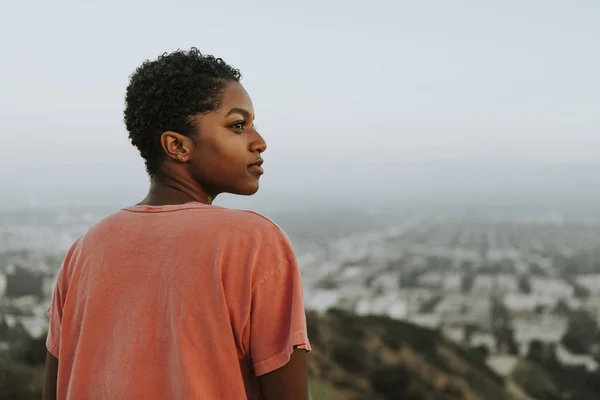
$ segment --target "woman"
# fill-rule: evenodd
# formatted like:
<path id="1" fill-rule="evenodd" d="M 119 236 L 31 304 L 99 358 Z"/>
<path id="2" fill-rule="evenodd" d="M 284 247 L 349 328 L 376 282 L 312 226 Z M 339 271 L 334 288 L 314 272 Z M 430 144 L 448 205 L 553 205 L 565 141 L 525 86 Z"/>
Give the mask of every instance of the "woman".
<path id="1" fill-rule="evenodd" d="M 254 127 L 254 106 L 240 82 L 240 72 L 214 56 L 204 55 L 194 48 L 189 51 L 177 51 L 144 63 L 132 74 L 126 95 L 125 120 L 131 141 L 142 154 L 151 183 L 148 194 L 139 204 L 117 211 L 94 225 L 72 245 L 60 270 L 51 305 L 44 399 L 307 399 L 306 354 L 310 350 L 303 304 L 301 279 L 292 247 L 283 230 L 259 214 L 212 206 L 213 200 L 221 193 L 251 195 L 258 191 L 266 142 Z"/>

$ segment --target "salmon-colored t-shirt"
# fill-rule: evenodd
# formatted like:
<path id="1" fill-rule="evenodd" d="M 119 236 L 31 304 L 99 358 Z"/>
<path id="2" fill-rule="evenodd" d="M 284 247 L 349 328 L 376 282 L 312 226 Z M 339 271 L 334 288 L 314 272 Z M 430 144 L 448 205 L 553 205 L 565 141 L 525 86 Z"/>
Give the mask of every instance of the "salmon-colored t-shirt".
<path id="1" fill-rule="evenodd" d="M 59 361 L 57 389 L 58 399 L 182 399 L 231 400 L 260 398 L 256 377 L 285 366 L 295 345 L 310 351 L 303 301 L 303 288 L 294 252 L 285 233 L 270 220 L 253 212 L 234 210 L 192 202 L 181 205 L 128 207 L 108 216 L 90 228 L 70 249 L 60 270 L 53 298 L 48 312 L 50 320 L 47 348 Z"/>

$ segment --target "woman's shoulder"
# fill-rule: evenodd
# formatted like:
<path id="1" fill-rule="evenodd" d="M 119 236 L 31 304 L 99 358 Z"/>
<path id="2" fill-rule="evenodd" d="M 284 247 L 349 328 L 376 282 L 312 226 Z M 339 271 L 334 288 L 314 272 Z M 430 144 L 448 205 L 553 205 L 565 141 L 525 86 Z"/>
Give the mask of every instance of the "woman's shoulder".
<path id="1" fill-rule="evenodd" d="M 287 239 L 287 236 L 285 232 L 275 221 L 261 213 L 255 211 L 247 210 L 229 209 L 225 214 L 223 219 L 227 219 L 230 224 L 240 230 L 246 232 L 251 232 L 255 235 L 277 236 Z"/>
<path id="2" fill-rule="evenodd" d="M 279 230 L 281 229 L 273 220 L 266 216 L 262 214 L 255 211 L 248 210 L 232 209 L 228 209 L 228 213 L 233 219 L 237 219 L 241 222 L 247 223 L 256 227 L 262 227 L 266 229 L 275 229 Z"/>

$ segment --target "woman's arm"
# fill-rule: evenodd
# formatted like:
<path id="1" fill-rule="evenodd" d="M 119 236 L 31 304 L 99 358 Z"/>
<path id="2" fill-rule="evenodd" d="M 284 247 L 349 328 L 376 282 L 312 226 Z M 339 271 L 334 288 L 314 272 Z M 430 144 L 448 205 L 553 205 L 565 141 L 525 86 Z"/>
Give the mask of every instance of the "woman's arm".
<path id="1" fill-rule="evenodd" d="M 289 362 L 282 367 L 271 372 L 258 377 L 259 386 L 262 398 L 266 400 L 309 400 L 307 373 L 307 352 L 303 349 L 295 348 L 291 354 Z"/>
<path id="2" fill-rule="evenodd" d="M 57 386 L 58 363 L 58 359 L 53 356 L 50 352 L 47 352 L 45 374 L 45 378 L 43 396 L 42 400 L 56 400 Z"/>
<path id="3" fill-rule="evenodd" d="M 259 386 L 262 397 L 266 400 L 309 400 L 307 372 L 307 354 L 311 349 L 307 333 L 306 318 L 303 299 L 303 285 L 298 263 L 289 239 L 281 229 L 276 226 L 263 233 L 264 245 L 258 255 L 252 273 L 251 307 L 248 322 L 249 326 L 248 351 Z"/>

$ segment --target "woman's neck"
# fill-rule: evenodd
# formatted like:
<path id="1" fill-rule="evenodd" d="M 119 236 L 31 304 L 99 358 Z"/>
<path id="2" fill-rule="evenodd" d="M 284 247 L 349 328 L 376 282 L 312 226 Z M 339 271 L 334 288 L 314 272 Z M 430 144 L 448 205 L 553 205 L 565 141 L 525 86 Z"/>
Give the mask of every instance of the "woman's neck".
<path id="1" fill-rule="evenodd" d="M 165 176 L 151 178 L 150 187 L 147 196 L 137 205 L 171 205 L 182 204 L 194 201 L 211 205 L 215 196 L 209 195 L 206 190 L 190 181 L 175 179 Z"/>

